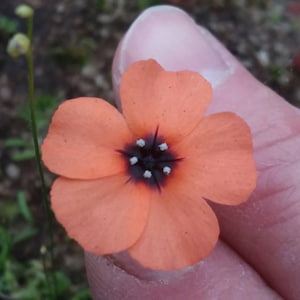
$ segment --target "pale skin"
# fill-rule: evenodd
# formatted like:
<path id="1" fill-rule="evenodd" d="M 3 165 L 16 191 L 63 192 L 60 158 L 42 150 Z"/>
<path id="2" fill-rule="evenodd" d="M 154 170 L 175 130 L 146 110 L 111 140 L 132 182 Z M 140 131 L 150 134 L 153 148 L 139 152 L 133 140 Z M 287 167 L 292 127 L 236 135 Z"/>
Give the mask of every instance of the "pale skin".
<path id="1" fill-rule="evenodd" d="M 199 299 L 204 300 L 225 299 L 299 299 L 300 291 L 300 155 L 300 112 L 271 90 L 258 81 L 206 30 L 194 23 L 192 19 L 180 10 L 164 6 L 146 11 L 133 25 L 121 42 L 115 55 L 113 70 L 113 77 L 116 97 L 118 100 L 118 91 L 120 78 L 125 69 L 133 62 L 141 59 L 154 58 L 167 70 L 177 70 L 188 69 L 197 71 L 212 83 L 214 92 L 213 99 L 207 114 L 223 111 L 232 111 L 241 116 L 251 128 L 254 146 L 254 155 L 259 176 L 256 188 L 248 202 L 236 207 L 217 205 L 212 206 L 219 220 L 221 231 L 220 239 L 216 247 L 206 259 L 196 265 L 182 271 L 168 272 L 150 271 L 132 263 L 126 253 L 112 258 L 86 254 L 86 264 L 89 281 L 94 300 L 105 299 L 157 299 Z"/>

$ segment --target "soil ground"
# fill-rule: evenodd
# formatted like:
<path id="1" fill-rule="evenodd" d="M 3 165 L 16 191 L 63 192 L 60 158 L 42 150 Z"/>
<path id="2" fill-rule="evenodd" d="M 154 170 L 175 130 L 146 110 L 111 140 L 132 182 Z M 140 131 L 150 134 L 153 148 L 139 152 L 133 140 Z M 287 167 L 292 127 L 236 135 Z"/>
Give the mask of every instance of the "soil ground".
<path id="1" fill-rule="evenodd" d="M 200 24 L 212 31 L 247 68 L 264 83 L 272 88 L 294 105 L 300 107 L 300 4 L 296 1 L 221 1 L 198 1 L 194 0 L 182 1 L 135 1 L 109 0 L 105 1 L 87 0 L 73 0 L 53 1 L 32 0 L 26 2 L 35 8 L 34 54 L 35 66 L 36 92 L 39 103 L 37 108 L 40 139 L 45 135 L 50 116 L 57 104 L 62 100 L 79 96 L 98 96 L 113 102 L 111 79 L 111 65 L 115 49 L 122 36 L 133 21 L 144 8 L 155 3 L 172 3 L 182 8 L 192 15 Z M 0 5 L 0 163 L 0 225 L 12 235 L 28 225 L 28 220 L 20 207 L 20 197 L 25 199 L 33 220 L 29 227 L 39 229 L 36 233 L 14 244 L 9 257 L 13 262 L 25 265 L 30 261 L 40 258 L 40 249 L 47 237 L 45 217 L 41 202 L 41 189 L 35 161 L 32 157 L 32 147 L 22 143 L 20 140 L 30 143 L 30 131 L 28 125 L 26 64 L 23 58 L 13 59 L 6 54 L 6 46 L 9 39 L 15 31 L 25 31 L 25 21 L 14 16 L 14 8 L 21 2 L 14 0 L 1 0 Z M 60 226 L 55 223 L 55 260 L 61 271 L 71 280 L 74 292 L 78 286 L 83 288 L 87 286 L 81 249 L 73 242 L 68 239 Z M 17 203 L 20 211 L 12 215 L 7 212 Z M 13 296 L 15 291 L 7 289 L 2 290 L 0 286 L 0 292 Z M 46 178 L 49 187 L 53 176 L 47 172 Z M 24 288 L 26 280 L 24 285 L 19 282 L 17 288 Z"/>

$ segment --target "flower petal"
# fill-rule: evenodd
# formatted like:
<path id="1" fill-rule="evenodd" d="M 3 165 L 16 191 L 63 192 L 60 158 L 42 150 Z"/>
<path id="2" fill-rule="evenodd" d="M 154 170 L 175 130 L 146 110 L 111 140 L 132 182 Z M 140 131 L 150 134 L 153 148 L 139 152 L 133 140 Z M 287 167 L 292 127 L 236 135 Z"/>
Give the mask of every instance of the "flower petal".
<path id="1" fill-rule="evenodd" d="M 60 105 L 54 115 L 47 135 L 42 145 L 42 158 L 45 165 L 53 172 L 68 178 L 81 179 L 94 179 L 119 173 L 126 168 L 126 164 L 124 160 L 116 150 L 123 148 L 124 144 L 133 139 L 122 115 L 111 105 L 102 99 L 81 97 L 76 99 L 66 101 Z"/>
<path id="2" fill-rule="evenodd" d="M 163 69 L 155 60 L 148 60 L 146 61 L 140 61 L 131 65 L 125 72 L 122 78 L 120 89 L 122 109 L 127 121 L 129 128 L 138 136 L 143 136 L 150 133 L 154 133 L 158 125 L 160 134 L 167 136 L 169 141 L 179 140 L 193 130 L 199 122 L 211 99 L 212 93 L 211 85 L 201 76 L 196 72 L 190 71 L 168 72 Z"/>
<path id="3" fill-rule="evenodd" d="M 179 184 L 184 187 L 187 193 L 191 191 L 205 198 L 218 203 L 232 205 L 237 205 L 247 200 L 256 185 L 256 169 L 253 157 L 253 152 L 252 139 L 250 129 L 246 123 L 239 117 L 233 113 L 225 112 L 208 116 L 202 120 L 198 127 L 187 137 L 179 144 L 174 147 L 176 152 L 180 153 L 184 158 L 180 165 L 180 176 L 174 179 L 171 185 L 175 186 Z"/>
<path id="4" fill-rule="evenodd" d="M 64 227 L 70 237 L 74 239 L 87 251 L 100 255 L 117 252 L 126 249 L 134 243 L 140 236 L 146 224 L 149 211 L 149 195 L 143 186 L 139 186 L 131 184 L 124 175 L 116 175 L 96 180 L 87 180 L 83 181 L 68 179 L 61 177 L 54 182 L 51 192 L 51 203 L 57 219 Z"/>
<path id="5" fill-rule="evenodd" d="M 194 264 L 209 255 L 217 241 L 219 233 L 219 228 L 217 220 L 212 210 L 209 206 L 200 196 L 185 194 L 184 190 L 179 193 L 175 193 L 170 189 L 165 189 L 162 194 L 158 194 L 151 199 L 149 219 L 141 238 L 128 250 L 131 255 L 144 266 L 152 269 L 163 270 L 171 270 L 183 268 Z"/>

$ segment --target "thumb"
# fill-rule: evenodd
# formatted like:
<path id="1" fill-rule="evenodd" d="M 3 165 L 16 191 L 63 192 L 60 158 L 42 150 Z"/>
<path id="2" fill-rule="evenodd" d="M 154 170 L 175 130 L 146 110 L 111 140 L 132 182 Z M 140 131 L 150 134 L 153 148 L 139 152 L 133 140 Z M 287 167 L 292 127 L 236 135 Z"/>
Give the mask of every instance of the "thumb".
<path id="1" fill-rule="evenodd" d="M 233 57 L 227 58 L 228 54 L 219 47 L 217 42 L 204 28 L 197 26 L 191 18 L 181 10 L 174 7 L 166 6 L 157 6 L 146 10 L 135 22 L 130 28 L 125 36 L 119 45 L 115 54 L 113 65 L 113 81 L 115 93 L 117 97 L 117 102 L 119 105 L 119 85 L 122 75 L 129 65 L 139 60 L 143 60 L 152 58 L 159 62 L 167 71 L 177 71 L 186 69 L 198 72 L 203 76 L 215 87 L 221 84 L 233 73 L 238 63 Z"/>
<path id="2" fill-rule="evenodd" d="M 199 72 L 211 82 L 216 93 L 208 113 L 225 110 L 234 111 L 243 117 L 254 130 L 260 130 L 259 125 L 256 118 L 247 107 L 254 107 L 257 103 L 250 104 L 253 98 L 246 98 L 242 106 L 240 96 L 250 91 L 256 93 L 257 99 L 271 99 L 274 95 L 269 89 L 265 88 L 258 82 L 204 29 L 198 26 L 184 13 L 178 9 L 165 6 L 150 8 L 138 18 L 129 30 L 118 47 L 113 64 L 113 82 L 118 101 L 119 84 L 124 70 L 132 63 L 138 60 L 154 58 L 167 70 L 173 71 L 187 69 Z M 212 255 L 195 266 L 181 271 L 167 273 L 145 270 L 130 261 L 126 255 L 111 257 L 98 257 L 87 253 L 86 258 L 87 271 L 94 299 L 200 299 L 225 299 L 224 295 L 228 294 L 230 299 L 277 299 L 277 294 L 268 287 L 256 272 L 233 251 L 220 241 Z M 269 100 L 272 102 L 263 105 L 275 105 L 279 108 L 283 105 L 281 101 Z M 236 85 L 237 77 L 240 85 Z M 288 110 L 294 111 L 289 105 Z M 226 94 L 226 100 L 221 94 Z"/>

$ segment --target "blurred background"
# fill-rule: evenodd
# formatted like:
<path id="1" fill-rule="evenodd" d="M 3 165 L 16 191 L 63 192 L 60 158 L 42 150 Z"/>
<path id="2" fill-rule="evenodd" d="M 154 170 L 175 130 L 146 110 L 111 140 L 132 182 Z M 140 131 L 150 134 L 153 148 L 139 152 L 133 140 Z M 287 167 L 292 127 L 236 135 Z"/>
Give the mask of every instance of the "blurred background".
<path id="1" fill-rule="evenodd" d="M 41 198 L 41 187 L 37 171 L 29 124 L 26 62 L 24 57 L 13 59 L 6 53 L 7 42 L 15 32 L 26 32 L 26 22 L 15 15 L 14 10 L 17 5 L 23 3 L 29 4 L 35 9 L 34 24 L 34 51 L 36 90 L 36 108 L 39 137 L 41 142 L 46 132 L 51 115 L 59 103 L 65 99 L 81 96 L 92 96 L 101 97 L 113 102 L 111 79 L 111 66 L 114 52 L 120 39 L 136 17 L 146 8 L 158 4 L 171 4 L 182 8 L 193 16 L 198 23 L 206 27 L 218 37 L 241 61 L 256 77 L 279 93 L 295 106 L 300 107 L 300 1 L 276 0 L 189 0 L 183 1 L 135 0 L 54 0 L 48 1 L 34 0 L 22 2 L 13 0 L 0 0 L 0 299 L 47 299 L 47 288 L 44 276 L 41 250 L 48 236 Z M 90 299 L 84 267 L 82 250 L 69 238 L 58 224 L 54 223 L 54 251 L 56 266 L 59 299 L 83 300 Z M 50 186 L 54 176 L 46 172 L 47 185 Z M 47 256 L 44 260 L 47 266 Z"/>

